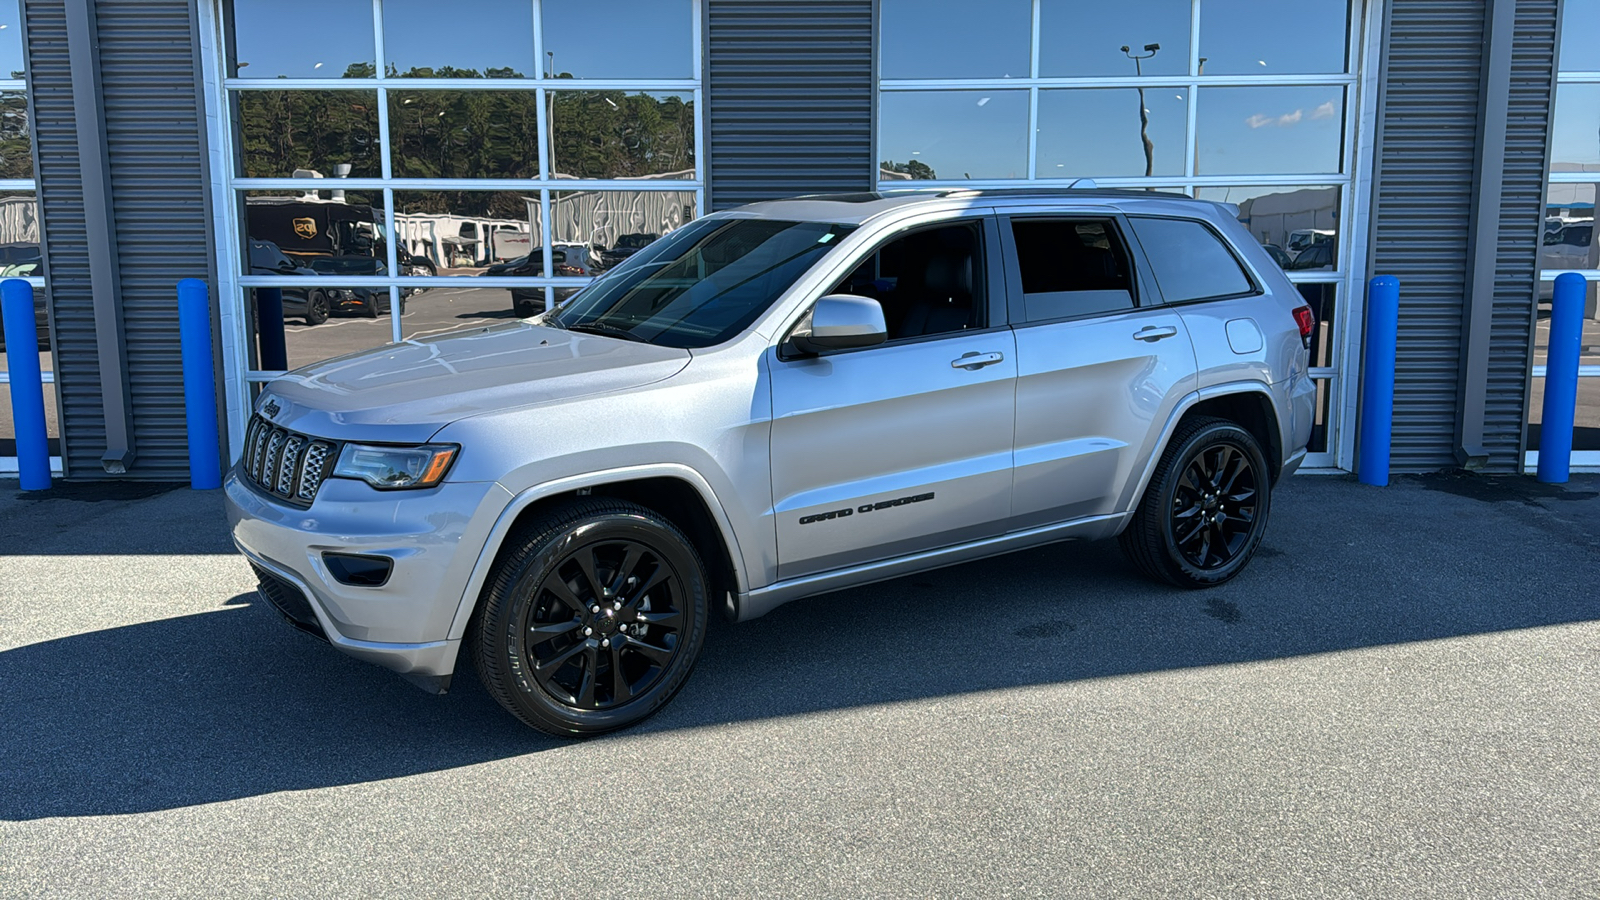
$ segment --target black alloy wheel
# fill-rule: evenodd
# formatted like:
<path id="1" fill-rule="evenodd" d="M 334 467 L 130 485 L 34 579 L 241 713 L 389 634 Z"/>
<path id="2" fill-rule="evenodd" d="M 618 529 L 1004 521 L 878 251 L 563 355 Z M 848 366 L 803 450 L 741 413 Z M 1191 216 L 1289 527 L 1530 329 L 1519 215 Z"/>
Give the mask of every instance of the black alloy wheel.
<path id="1" fill-rule="evenodd" d="M 328 319 L 330 314 L 330 304 L 325 294 L 320 291 L 314 290 L 307 295 L 304 319 L 308 326 L 320 325 Z"/>
<path id="2" fill-rule="evenodd" d="M 1222 440 L 1206 447 L 1192 459 L 1179 479 L 1169 520 L 1170 537 L 1186 561 L 1203 571 L 1224 567 L 1241 553 L 1254 530 L 1257 508 L 1257 473 L 1246 450 L 1232 441 Z"/>
<path id="3" fill-rule="evenodd" d="M 380 308 L 378 296 L 376 290 L 368 290 L 364 301 L 360 309 L 360 314 L 366 318 L 375 319 L 379 316 Z"/>
<path id="4" fill-rule="evenodd" d="M 504 708 L 532 727 L 557 735 L 592 735 L 633 725 L 664 705 L 686 680 L 703 641 L 707 611 L 705 571 L 688 539 L 669 522 L 644 507 L 615 501 L 594 500 L 565 503 L 507 541 L 514 548 L 491 578 L 476 627 L 476 659 L 481 680 Z"/>
<path id="5" fill-rule="evenodd" d="M 1146 575 L 1178 586 L 1196 588 L 1215 586 L 1233 578 L 1246 566 L 1261 543 L 1270 507 L 1270 476 L 1258 441 L 1249 431 L 1227 420 L 1198 416 L 1183 423 L 1172 438 L 1119 541 L 1127 557 Z"/>

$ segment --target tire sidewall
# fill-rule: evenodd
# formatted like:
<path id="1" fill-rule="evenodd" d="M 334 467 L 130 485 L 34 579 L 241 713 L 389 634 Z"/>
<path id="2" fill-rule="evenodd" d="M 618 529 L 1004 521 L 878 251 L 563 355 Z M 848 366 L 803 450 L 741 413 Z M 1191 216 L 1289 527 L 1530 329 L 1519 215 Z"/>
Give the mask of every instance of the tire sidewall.
<path id="1" fill-rule="evenodd" d="M 1209 586 L 1223 583 L 1238 575 L 1250 562 L 1262 540 L 1270 513 L 1271 491 L 1266 463 L 1258 443 L 1248 431 L 1232 423 L 1219 422 L 1207 426 L 1189 437 L 1179 449 L 1173 466 L 1167 470 L 1160 488 L 1160 533 L 1167 566 L 1181 581 L 1197 586 Z M 1255 522 L 1247 542 L 1238 555 L 1226 565 L 1215 569 L 1201 569 L 1188 562 L 1177 546 L 1171 523 L 1172 509 L 1179 483 L 1188 467 L 1200 453 L 1223 441 L 1246 453 L 1256 474 L 1258 502 Z"/>
<path id="2" fill-rule="evenodd" d="M 305 320 L 308 326 L 319 325 L 326 321 L 330 314 L 329 304 L 325 294 L 317 291 L 308 295 L 306 302 L 306 311 Z"/>
<path id="3" fill-rule="evenodd" d="M 505 679 L 506 697 L 525 715 L 555 730 L 582 736 L 629 727 L 654 713 L 674 696 L 692 671 L 704 639 L 708 609 L 706 578 L 697 555 L 678 535 L 644 516 L 619 512 L 591 517 L 548 539 L 520 564 L 503 599 L 503 613 L 495 618 L 495 633 L 484 635 L 485 649 L 498 657 Z M 683 591 L 684 614 L 690 621 L 666 671 L 646 692 L 618 707 L 600 710 L 577 710 L 555 699 L 536 682 L 519 631 L 544 579 L 569 555 L 592 544 L 625 539 L 645 544 L 671 569 Z"/>

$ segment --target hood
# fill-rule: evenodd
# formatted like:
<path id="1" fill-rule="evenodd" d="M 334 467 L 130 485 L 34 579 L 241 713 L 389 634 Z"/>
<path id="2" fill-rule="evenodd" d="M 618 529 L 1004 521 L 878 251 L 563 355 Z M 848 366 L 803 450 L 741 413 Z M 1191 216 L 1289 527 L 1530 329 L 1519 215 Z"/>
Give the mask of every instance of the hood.
<path id="1" fill-rule="evenodd" d="M 487 412 L 638 387 L 664 379 L 682 370 L 690 360 L 689 351 L 572 332 L 518 322 L 385 346 L 323 362 L 292 372 L 270 383 L 255 407 L 278 425 L 307 434 L 335 439 L 401 443 L 423 443 L 447 423 Z"/>

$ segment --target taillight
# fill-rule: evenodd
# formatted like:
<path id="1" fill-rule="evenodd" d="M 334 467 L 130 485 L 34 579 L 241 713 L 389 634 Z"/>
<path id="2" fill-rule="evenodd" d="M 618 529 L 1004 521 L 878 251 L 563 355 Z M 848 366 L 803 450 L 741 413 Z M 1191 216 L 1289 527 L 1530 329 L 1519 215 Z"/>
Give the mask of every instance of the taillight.
<path id="1" fill-rule="evenodd" d="M 1309 306 L 1303 306 L 1293 310 L 1293 315 L 1298 326 L 1303 346 L 1309 350 L 1314 326 L 1314 320 L 1312 312 Z"/>

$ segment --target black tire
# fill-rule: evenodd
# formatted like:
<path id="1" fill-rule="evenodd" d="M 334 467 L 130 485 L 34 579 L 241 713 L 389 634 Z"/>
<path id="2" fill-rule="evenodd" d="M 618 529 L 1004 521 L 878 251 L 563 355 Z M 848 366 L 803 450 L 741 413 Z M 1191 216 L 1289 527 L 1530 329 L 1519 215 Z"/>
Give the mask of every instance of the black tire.
<path id="1" fill-rule="evenodd" d="M 330 306 L 326 295 L 319 291 L 313 290 L 307 295 L 304 319 L 307 326 L 315 326 L 326 322 L 330 314 Z"/>
<path id="2" fill-rule="evenodd" d="M 513 304 L 515 315 L 520 318 L 528 318 L 540 312 L 533 301 L 515 301 Z"/>
<path id="3" fill-rule="evenodd" d="M 1147 576 L 1184 588 L 1203 588 L 1223 584 L 1244 569 L 1260 545 L 1270 510 L 1270 477 L 1260 445 L 1250 432 L 1230 421 L 1200 416 L 1179 425 L 1119 541 L 1130 561 Z"/>
<path id="4" fill-rule="evenodd" d="M 361 316 L 371 319 L 375 319 L 379 316 L 380 308 L 380 302 L 376 291 L 369 291 L 365 300 L 360 309 Z"/>
<path id="5" fill-rule="evenodd" d="M 707 582 L 704 566 L 689 539 L 673 524 L 649 509 L 620 500 L 582 499 L 562 503 L 512 534 L 489 579 L 469 640 L 481 682 L 498 703 L 528 726 L 557 736 L 591 736 L 635 725 L 665 705 L 688 679 L 703 643 L 708 615 Z"/>

